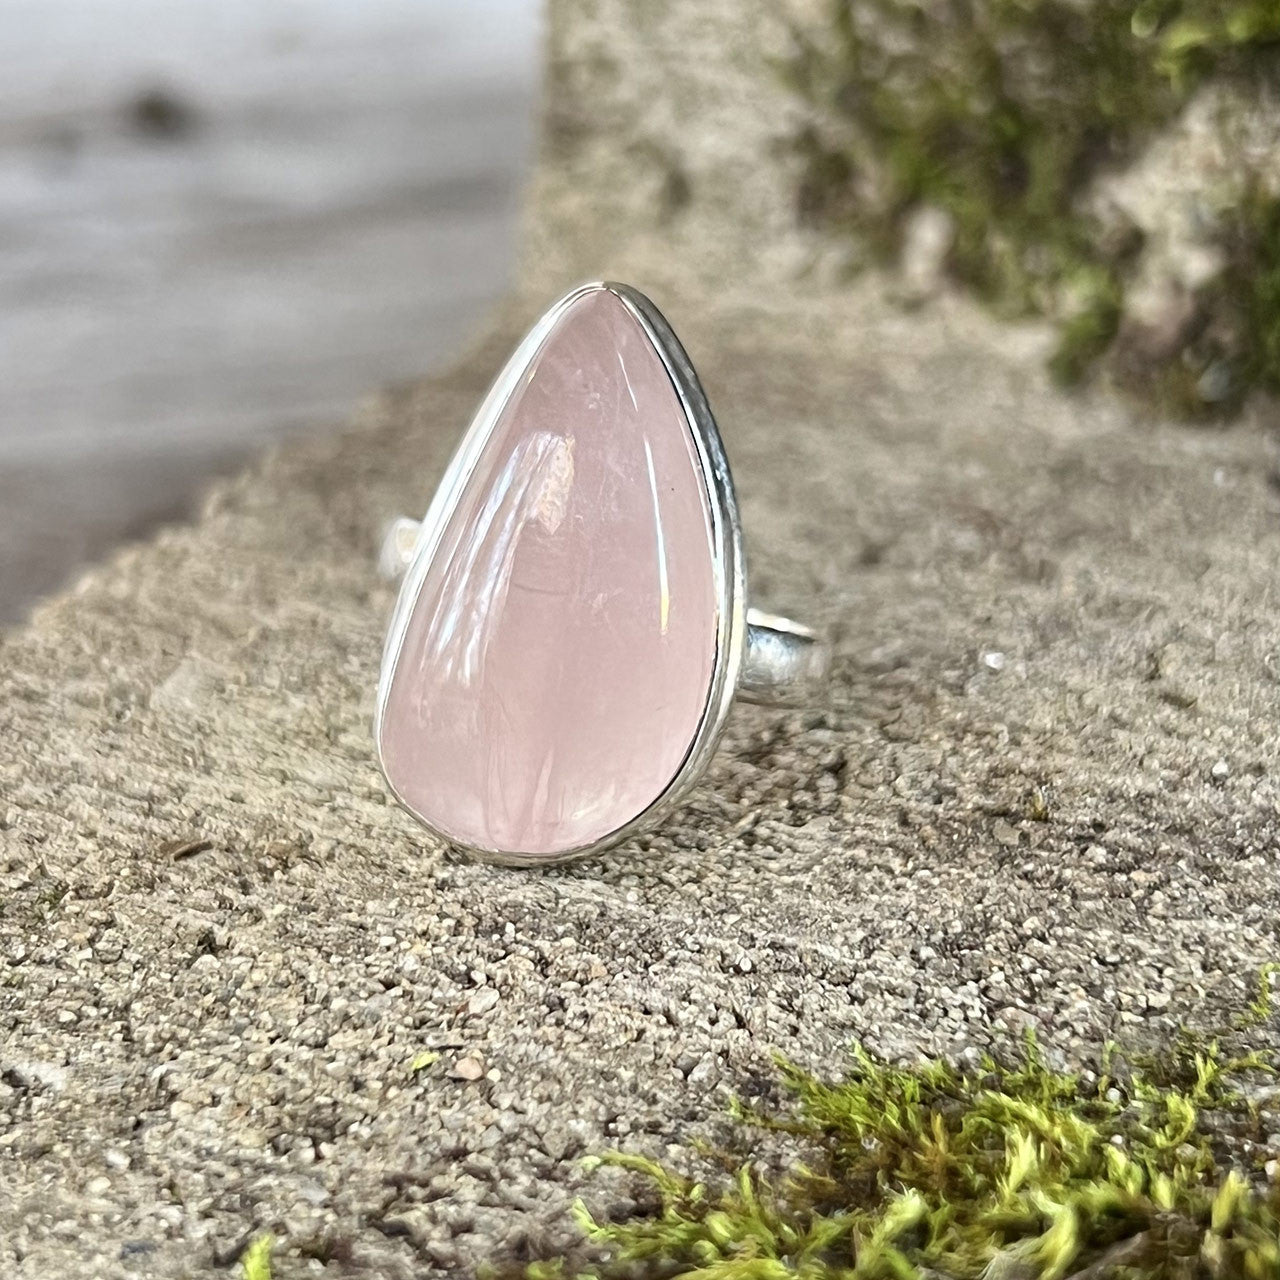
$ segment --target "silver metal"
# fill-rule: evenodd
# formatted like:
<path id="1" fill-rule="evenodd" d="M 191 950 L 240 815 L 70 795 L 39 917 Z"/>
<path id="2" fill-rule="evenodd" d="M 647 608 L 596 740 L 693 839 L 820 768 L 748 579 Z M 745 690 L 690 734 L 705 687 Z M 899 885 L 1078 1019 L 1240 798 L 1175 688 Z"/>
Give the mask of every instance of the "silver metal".
<path id="1" fill-rule="evenodd" d="M 598 853 L 659 821 L 684 798 L 709 764 L 735 694 L 756 702 L 795 706 L 827 671 L 830 650 L 813 631 L 789 620 L 747 609 L 741 526 L 733 484 L 718 428 L 689 358 L 663 316 L 643 294 L 627 285 L 598 281 L 577 288 L 558 301 L 534 324 L 495 381 L 445 472 L 422 522 L 400 517 L 387 530 L 379 562 L 383 574 L 404 577 L 387 635 L 377 696 L 374 731 L 380 766 L 382 720 L 409 619 L 441 536 L 499 416 L 543 342 L 569 306 L 586 293 L 608 289 L 633 315 L 661 358 L 692 430 L 711 510 L 714 578 L 717 592 L 717 651 L 708 699 L 701 722 L 682 765 L 665 791 L 644 811 L 605 838 L 551 859 L 465 846 L 438 830 L 389 785 L 399 802 L 445 841 L 479 858 L 514 866 L 562 862 Z"/>
<path id="2" fill-rule="evenodd" d="M 743 700 L 765 705 L 804 706 L 829 673 L 831 653 L 830 646 L 816 631 L 786 618 L 749 608 L 747 612 L 747 640 L 738 693 Z"/>

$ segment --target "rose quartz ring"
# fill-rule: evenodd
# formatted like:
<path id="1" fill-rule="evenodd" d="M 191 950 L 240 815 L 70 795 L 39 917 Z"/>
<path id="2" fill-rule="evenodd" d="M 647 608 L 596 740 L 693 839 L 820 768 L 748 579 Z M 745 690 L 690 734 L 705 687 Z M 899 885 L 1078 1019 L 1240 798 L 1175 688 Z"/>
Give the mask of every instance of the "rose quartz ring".
<path id="1" fill-rule="evenodd" d="M 513 864 L 547 863 L 600 851 L 659 819 L 688 791 L 709 760 L 734 694 L 787 703 L 825 671 L 827 650 L 807 628 L 746 609 L 741 534 L 733 485 L 716 425 L 689 359 L 654 304 L 630 287 L 609 283 L 579 287 L 555 304 L 529 332 L 492 387 L 441 482 L 424 520 L 396 522 L 383 549 L 384 568 L 405 574 L 385 646 L 374 733 L 382 769 L 396 798 L 441 839 L 481 857 Z"/>

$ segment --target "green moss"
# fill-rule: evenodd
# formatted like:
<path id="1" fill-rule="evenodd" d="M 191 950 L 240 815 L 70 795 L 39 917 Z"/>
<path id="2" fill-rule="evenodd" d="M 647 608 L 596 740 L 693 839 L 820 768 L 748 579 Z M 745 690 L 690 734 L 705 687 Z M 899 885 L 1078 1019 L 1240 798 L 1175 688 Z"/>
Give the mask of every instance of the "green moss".
<path id="1" fill-rule="evenodd" d="M 1273 1017 L 1273 980 L 1276 974 L 1280 972 L 1280 963 L 1271 962 L 1262 966 L 1259 972 L 1255 997 L 1245 1014 L 1237 1024 L 1236 1030 L 1246 1030 L 1266 1024 Z"/>
<path id="2" fill-rule="evenodd" d="M 858 1048 L 846 1078 L 830 1083 L 785 1060 L 778 1063 L 782 1097 L 774 1104 L 736 1108 L 746 1130 L 782 1135 L 799 1153 L 789 1172 L 777 1176 L 749 1157 L 719 1179 L 695 1180 L 640 1157 L 615 1154 L 600 1162 L 630 1170 L 639 1178 L 642 1208 L 621 1221 L 603 1221 L 579 1203 L 575 1218 L 600 1261 L 579 1269 L 562 1258 L 537 1262 L 520 1272 L 531 1280 L 695 1277 L 699 1280 L 1211 1280 L 1262 1280 L 1280 1275 L 1280 1187 L 1255 1165 L 1266 1160 L 1259 1103 L 1245 1096 L 1250 1082 L 1273 1069 L 1269 1055 L 1238 1051 L 1184 1032 L 1160 1053 L 1127 1060 L 1109 1049 L 1091 1072 L 1075 1074 L 1050 1067 L 1031 1038 L 1018 1053 L 965 1070 L 939 1059 L 908 1067 L 891 1066 Z M 1264 971 L 1250 1022 L 1270 1015 L 1270 971 Z"/>
<path id="3" fill-rule="evenodd" d="M 272 1280 L 272 1255 L 275 1244 L 274 1238 L 267 1233 L 254 1238 L 246 1248 L 241 1258 L 241 1266 L 242 1280 Z"/>
<path id="4" fill-rule="evenodd" d="M 1221 239 L 1227 250 L 1228 266 L 1211 295 L 1215 331 L 1228 330 L 1222 343 L 1224 359 L 1233 356 L 1239 363 L 1237 379 L 1240 385 L 1259 385 L 1274 393 L 1280 391 L 1280 202 L 1257 181 L 1248 185 L 1243 199 L 1226 214 Z"/>
<path id="5" fill-rule="evenodd" d="M 797 53 L 786 69 L 792 85 L 814 110 L 794 142 L 803 159 L 798 205 L 804 219 L 843 233 L 873 258 L 892 259 L 901 251 L 905 215 L 924 204 L 948 213 L 954 234 L 948 265 L 953 276 L 1004 314 L 1049 314 L 1062 325 L 1054 371 L 1065 381 L 1077 381 L 1110 351 L 1123 322 L 1126 279 L 1143 244 L 1137 228 L 1121 223 L 1100 224 L 1080 198 L 1099 174 L 1133 157 L 1155 130 L 1173 120 L 1206 77 L 1254 77 L 1276 68 L 1280 37 L 1280 6 L 1273 0 L 946 0 L 831 0 L 825 27 L 796 33 Z M 1280 341 L 1280 202 L 1251 180 L 1245 197 L 1224 212 L 1219 240 L 1229 267 L 1200 304 L 1215 324 L 1190 324 L 1185 341 L 1147 364 L 1186 370 L 1184 409 L 1234 408 L 1250 386 L 1276 387 Z M 1138 368 L 1133 384 L 1160 399 L 1161 368 Z M 1206 326 L 1223 335 L 1223 353 L 1204 353 L 1195 345 Z M 1225 361 L 1233 393 L 1223 395 Z"/>
<path id="6" fill-rule="evenodd" d="M 1080 272 L 1081 299 L 1075 312 L 1060 324 L 1059 342 L 1050 362 L 1051 371 L 1061 384 L 1071 385 L 1081 381 L 1092 366 L 1109 348 L 1119 328 L 1123 309 L 1123 289 L 1114 272 L 1095 267 Z"/>

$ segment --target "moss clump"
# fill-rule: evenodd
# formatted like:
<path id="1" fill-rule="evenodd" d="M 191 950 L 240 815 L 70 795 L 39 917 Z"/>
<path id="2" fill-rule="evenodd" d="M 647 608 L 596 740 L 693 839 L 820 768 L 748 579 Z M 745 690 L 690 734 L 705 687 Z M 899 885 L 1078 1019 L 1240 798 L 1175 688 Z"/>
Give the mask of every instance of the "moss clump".
<path id="1" fill-rule="evenodd" d="M 254 1238 L 247 1246 L 241 1258 L 241 1270 L 242 1280 L 272 1280 L 272 1256 L 275 1245 L 274 1238 L 267 1233 Z"/>
<path id="2" fill-rule="evenodd" d="M 1114 215 L 1104 224 L 1081 198 L 1102 173 L 1133 157 L 1155 130 L 1173 120 L 1207 77 L 1261 78 L 1280 65 L 1280 6 L 1273 0 L 942 0 L 831 0 L 828 24 L 819 32 L 796 32 L 797 53 L 786 68 L 791 82 L 815 111 L 794 141 L 804 160 L 799 209 L 807 220 L 851 234 L 877 258 L 893 258 L 901 251 L 907 214 L 921 205 L 944 210 L 952 223 L 949 272 L 1005 314 L 1048 314 L 1060 322 L 1060 345 L 1052 367 L 1063 381 L 1079 380 L 1111 350 L 1124 320 L 1126 287 L 1142 249 L 1142 232 Z M 1263 281 L 1252 268 L 1279 257 L 1280 203 L 1254 174 L 1224 209 L 1217 241 L 1227 264 L 1170 347 L 1144 360 L 1119 361 L 1121 378 L 1185 411 L 1214 411 L 1236 407 L 1250 386 L 1276 387 L 1275 346 L 1280 314 L 1274 273 Z"/>
<path id="3" fill-rule="evenodd" d="M 575 1217 L 602 1261 L 577 1270 L 563 1259 L 533 1263 L 522 1273 L 531 1280 L 640 1280 L 684 1276 L 707 1280 L 1258 1280 L 1280 1276 L 1280 1186 L 1268 1179 L 1260 1106 L 1243 1092 L 1251 1078 L 1273 1071 L 1268 1054 L 1236 1053 L 1184 1033 L 1161 1055 L 1126 1062 L 1109 1051 L 1093 1073 L 1071 1074 L 1049 1067 L 1031 1038 L 1012 1058 L 965 1069 L 937 1060 L 910 1067 L 893 1067 L 857 1049 L 847 1078 L 830 1084 L 786 1061 L 778 1063 L 783 1097 L 775 1106 L 737 1109 L 746 1125 L 786 1135 L 799 1146 L 800 1160 L 787 1175 L 774 1176 L 748 1158 L 717 1181 L 699 1182 L 636 1156 L 612 1155 L 601 1162 L 633 1170 L 643 1180 L 649 1203 L 628 1220 L 600 1221 L 579 1203 Z M 1270 1016 L 1269 972 L 1265 972 L 1248 1025 Z"/>

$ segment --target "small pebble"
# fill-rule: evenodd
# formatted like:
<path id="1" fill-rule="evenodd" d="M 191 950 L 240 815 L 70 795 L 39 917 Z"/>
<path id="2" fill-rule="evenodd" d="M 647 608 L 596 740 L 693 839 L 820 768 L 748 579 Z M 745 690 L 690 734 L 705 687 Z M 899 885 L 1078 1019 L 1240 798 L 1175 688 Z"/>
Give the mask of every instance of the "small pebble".
<path id="1" fill-rule="evenodd" d="M 993 826 L 993 834 L 996 841 L 1002 845 L 1010 847 L 1015 846 L 1019 843 L 1019 834 L 1016 828 L 1003 819 L 998 819 Z"/>
<path id="2" fill-rule="evenodd" d="M 468 1014 L 475 1016 L 482 1015 L 492 1010 L 499 1002 L 500 997 L 498 991 L 491 987 L 484 987 L 477 991 L 468 999 L 466 1009 Z"/>

